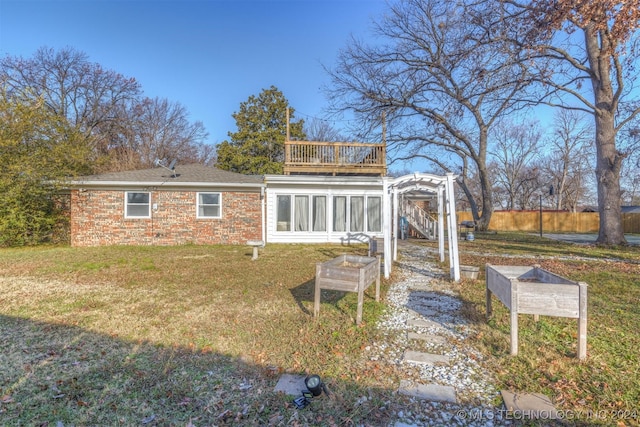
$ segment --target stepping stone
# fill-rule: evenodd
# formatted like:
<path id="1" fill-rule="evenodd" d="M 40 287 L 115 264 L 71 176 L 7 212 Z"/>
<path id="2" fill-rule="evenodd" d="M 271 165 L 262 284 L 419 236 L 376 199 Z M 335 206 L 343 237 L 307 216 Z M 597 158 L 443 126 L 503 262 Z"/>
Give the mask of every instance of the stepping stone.
<path id="1" fill-rule="evenodd" d="M 407 321 L 407 325 L 409 326 L 420 327 L 424 327 L 428 328 L 431 327 L 438 328 L 442 326 L 438 323 L 428 319 L 411 319 Z"/>
<path id="2" fill-rule="evenodd" d="M 425 364 L 433 365 L 440 364 L 449 364 L 449 356 L 436 354 L 419 352 L 410 350 L 406 350 L 404 356 L 404 361 Z"/>
<path id="3" fill-rule="evenodd" d="M 414 315 L 425 316 L 433 316 L 437 314 L 437 312 L 429 308 L 418 306 L 411 306 L 413 307 L 408 307 L 408 310 L 414 314 Z"/>
<path id="4" fill-rule="evenodd" d="M 413 284 L 409 285 L 409 291 L 422 292 L 428 292 L 432 291 L 431 286 L 427 284 Z"/>
<path id="5" fill-rule="evenodd" d="M 399 389 L 399 393 L 426 400 L 453 403 L 457 403 L 455 388 L 436 384 L 414 384 L 410 381 L 406 380 L 401 380 Z"/>
<path id="6" fill-rule="evenodd" d="M 411 298 L 419 298 L 434 301 L 438 300 L 442 295 L 442 294 L 435 292 L 431 288 L 427 287 L 421 287 L 411 286 L 409 289 Z"/>
<path id="7" fill-rule="evenodd" d="M 304 382 L 306 376 L 297 375 L 291 374 L 283 374 L 279 379 L 274 389 L 275 392 L 282 392 L 286 394 L 298 396 L 302 394 L 302 391 L 307 389 L 307 388 Z"/>
<path id="8" fill-rule="evenodd" d="M 413 299 L 418 300 L 414 303 L 417 305 L 423 306 L 436 309 L 442 305 L 442 301 L 433 298 L 421 296 L 410 296 L 410 301 Z"/>
<path id="9" fill-rule="evenodd" d="M 506 410 L 514 413 L 514 416 L 522 417 L 526 417 L 526 419 L 558 419 L 558 412 L 553 405 L 549 397 L 543 394 L 537 393 L 527 393 L 513 392 L 506 390 L 502 390 L 501 393 L 505 406 Z"/>
<path id="10" fill-rule="evenodd" d="M 436 344 L 446 344 L 447 340 L 445 337 L 437 335 L 429 334 L 423 334 L 412 332 L 408 332 L 408 339 L 419 340 L 425 341 L 429 343 Z"/>

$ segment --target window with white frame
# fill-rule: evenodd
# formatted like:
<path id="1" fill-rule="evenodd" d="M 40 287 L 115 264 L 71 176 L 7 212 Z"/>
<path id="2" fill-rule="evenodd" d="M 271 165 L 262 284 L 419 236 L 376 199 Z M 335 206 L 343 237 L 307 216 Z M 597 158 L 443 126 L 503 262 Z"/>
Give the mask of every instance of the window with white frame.
<path id="1" fill-rule="evenodd" d="M 318 232 L 322 232 L 326 231 L 326 220 L 327 216 L 326 211 L 326 196 L 322 195 L 323 196 L 313 196 L 312 207 L 312 221 L 313 226 L 312 230 Z"/>
<path id="2" fill-rule="evenodd" d="M 350 196 L 350 231 L 355 232 L 362 232 L 365 230 L 364 225 L 364 202 L 365 198 L 362 196 Z"/>
<path id="3" fill-rule="evenodd" d="M 197 194 L 197 218 L 221 218 L 221 212 L 222 198 L 221 193 L 215 192 L 201 192 Z"/>
<path id="4" fill-rule="evenodd" d="M 277 211 L 276 215 L 277 219 L 276 230 L 279 231 L 291 231 L 291 196 L 287 195 L 277 195 Z"/>
<path id="5" fill-rule="evenodd" d="M 149 192 L 125 192 L 125 218 L 150 218 L 150 207 L 151 197 Z"/>
<path id="6" fill-rule="evenodd" d="M 327 230 L 327 207 L 325 195 L 277 195 L 276 200 L 277 205 L 276 218 L 276 231 L 315 232 L 323 232 Z"/>
<path id="7" fill-rule="evenodd" d="M 333 231 L 338 232 L 343 232 L 347 231 L 352 232 L 378 232 L 382 231 L 381 216 L 381 196 L 353 196 L 334 196 L 333 201 Z"/>
<path id="8" fill-rule="evenodd" d="M 381 205 L 381 197 L 375 196 L 368 196 L 367 199 L 367 231 L 372 232 L 382 232 L 382 225 L 381 216 L 382 212 Z"/>
<path id="9" fill-rule="evenodd" d="M 303 195 L 296 195 L 294 199 L 295 200 L 294 209 L 294 215 L 295 231 L 309 231 L 309 196 Z"/>
<path id="10" fill-rule="evenodd" d="M 333 201 L 333 231 L 339 232 L 343 232 L 347 231 L 347 196 L 334 196 Z"/>
<path id="11" fill-rule="evenodd" d="M 328 211 L 327 195 L 277 195 L 276 199 L 277 207 L 276 216 L 277 220 L 276 231 L 313 232 L 327 232 L 328 222 L 334 232 L 382 232 L 381 215 L 381 196 L 344 195 L 333 196 L 332 212 Z"/>

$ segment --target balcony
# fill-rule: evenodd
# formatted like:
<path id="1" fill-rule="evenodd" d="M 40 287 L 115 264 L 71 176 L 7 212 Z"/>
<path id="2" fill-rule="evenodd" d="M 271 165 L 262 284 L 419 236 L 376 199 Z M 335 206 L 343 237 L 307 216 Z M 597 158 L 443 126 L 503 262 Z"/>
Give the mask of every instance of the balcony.
<path id="1" fill-rule="evenodd" d="M 351 175 L 382 176 L 386 175 L 386 155 L 385 144 L 360 143 L 356 142 L 324 142 L 302 141 L 285 141 L 285 152 L 284 175 L 312 174 L 317 175 Z"/>

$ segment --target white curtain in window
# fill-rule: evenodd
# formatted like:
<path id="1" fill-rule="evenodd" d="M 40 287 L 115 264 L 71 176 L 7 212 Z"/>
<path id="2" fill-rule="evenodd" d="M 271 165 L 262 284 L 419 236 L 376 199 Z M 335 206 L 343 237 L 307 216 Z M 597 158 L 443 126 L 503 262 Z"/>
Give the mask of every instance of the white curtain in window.
<path id="1" fill-rule="evenodd" d="M 294 215 L 295 227 L 295 231 L 309 231 L 309 196 L 295 196 L 295 208 Z"/>
<path id="2" fill-rule="evenodd" d="M 346 196 L 334 196 L 333 217 L 333 230 L 338 232 L 342 232 L 346 231 Z"/>
<path id="3" fill-rule="evenodd" d="M 364 231 L 364 197 L 360 196 L 356 197 L 352 195 L 350 206 L 351 210 L 350 217 L 350 230 L 356 232 L 360 232 Z"/>
<path id="4" fill-rule="evenodd" d="M 326 196 L 313 196 L 313 231 L 326 231 Z"/>
<path id="5" fill-rule="evenodd" d="M 290 231 L 291 201 L 290 196 L 286 195 L 278 195 L 277 198 L 277 231 Z"/>
<path id="6" fill-rule="evenodd" d="M 381 197 L 367 197 L 367 210 L 368 232 L 378 232 L 382 231 L 381 226 Z"/>

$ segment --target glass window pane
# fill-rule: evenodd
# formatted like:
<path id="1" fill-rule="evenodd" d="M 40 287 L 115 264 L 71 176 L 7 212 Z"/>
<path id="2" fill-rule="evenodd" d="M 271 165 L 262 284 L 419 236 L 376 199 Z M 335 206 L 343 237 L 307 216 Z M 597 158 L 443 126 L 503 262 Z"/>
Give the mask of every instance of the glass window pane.
<path id="1" fill-rule="evenodd" d="M 346 221 L 347 215 L 346 200 L 346 196 L 334 196 L 333 213 L 333 230 L 335 231 L 342 232 L 346 231 Z"/>
<path id="2" fill-rule="evenodd" d="M 295 231 L 309 231 L 309 196 L 295 196 Z"/>
<path id="3" fill-rule="evenodd" d="M 364 231 L 364 197 L 360 196 L 352 196 L 350 202 L 350 231 L 360 232 Z"/>
<path id="4" fill-rule="evenodd" d="M 127 216 L 144 217 L 148 217 L 149 215 L 149 206 L 147 205 L 128 205 L 127 208 Z"/>
<path id="5" fill-rule="evenodd" d="M 141 204 L 139 203 L 148 204 L 149 202 L 149 193 L 138 193 L 130 192 L 128 193 L 127 194 L 127 202 L 130 203 L 136 203 Z"/>
<path id="6" fill-rule="evenodd" d="M 203 218 L 221 218 L 221 197 L 220 193 L 198 193 L 198 217 Z"/>
<path id="7" fill-rule="evenodd" d="M 150 193 L 142 192 L 126 192 L 125 215 L 127 217 L 150 217 Z"/>
<path id="8" fill-rule="evenodd" d="M 208 193 L 200 193 L 200 203 L 202 204 L 206 204 L 210 205 L 214 204 L 215 205 L 219 204 L 219 194 L 215 193 L 216 194 Z"/>
<path id="9" fill-rule="evenodd" d="M 326 231 L 326 196 L 313 196 L 313 231 Z"/>
<path id="10" fill-rule="evenodd" d="M 381 197 L 367 197 L 367 212 L 368 232 L 378 232 L 382 231 L 381 226 Z"/>
<path id="11" fill-rule="evenodd" d="M 285 196 L 277 196 L 277 231 L 291 231 L 291 197 L 287 195 Z"/>
<path id="12" fill-rule="evenodd" d="M 204 217 L 212 217 L 216 218 L 220 216 L 220 207 L 218 206 L 200 206 L 200 211 L 199 216 Z"/>

